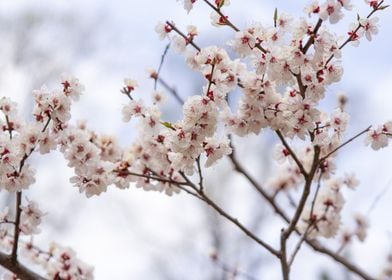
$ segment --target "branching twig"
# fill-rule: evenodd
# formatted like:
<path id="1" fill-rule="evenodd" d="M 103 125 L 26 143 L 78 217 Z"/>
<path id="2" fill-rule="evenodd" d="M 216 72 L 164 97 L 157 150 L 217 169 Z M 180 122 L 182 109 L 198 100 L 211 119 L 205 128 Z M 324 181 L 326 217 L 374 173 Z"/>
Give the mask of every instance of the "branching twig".
<path id="1" fill-rule="evenodd" d="M 14 234 L 12 248 L 11 256 L 11 260 L 14 265 L 17 263 L 17 255 L 19 239 L 20 230 L 19 226 L 20 224 L 21 210 L 22 192 L 20 191 L 16 193 L 16 207 L 15 212 L 16 210 L 15 221 Z"/>
<path id="2" fill-rule="evenodd" d="M 175 88 L 170 86 L 163 78 L 159 77 L 158 76 L 157 81 L 175 98 L 178 103 L 183 104 L 184 102 L 184 100 L 179 95 L 176 89 Z"/>
<path id="3" fill-rule="evenodd" d="M 166 24 L 171 27 L 170 28 L 176 32 L 186 40 L 186 42 L 193 46 L 196 50 L 200 51 L 201 49 L 197 44 L 192 41 L 194 40 L 189 40 L 187 36 L 183 33 L 172 23 L 168 21 L 166 21 Z"/>
<path id="4" fill-rule="evenodd" d="M 320 173 L 318 180 L 317 187 L 311 204 L 311 208 L 309 216 L 309 223 L 305 231 L 302 235 L 295 248 L 289 261 L 289 266 L 291 266 L 304 241 L 305 241 L 308 235 L 312 230 L 313 224 L 312 219 L 314 211 L 315 204 L 318 196 L 321 185 L 321 183 L 322 173 Z"/>
<path id="5" fill-rule="evenodd" d="M 200 156 L 196 159 L 198 172 L 199 178 L 199 184 L 200 190 L 202 193 L 204 189 L 203 182 L 203 178 L 201 166 L 200 161 Z"/>
<path id="6" fill-rule="evenodd" d="M 229 20 L 227 16 L 222 13 L 221 9 L 212 4 L 211 2 L 207 0 L 202 0 L 217 13 L 224 22 L 224 23 L 235 31 L 238 32 L 241 30 L 236 26 Z M 252 48 L 256 48 L 258 49 L 264 53 L 268 53 L 269 51 L 265 49 L 261 46 L 261 42 L 259 42 Z"/>
<path id="7" fill-rule="evenodd" d="M 365 133 L 369 131 L 372 126 L 370 126 L 368 127 L 362 131 L 346 141 L 334 149 L 326 155 L 324 156 L 320 159 L 320 163 L 321 163 L 327 159 L 332 155 L 342 148 L 343 147 L 347 145 L 347 144 L 351 142 Z"/>
<path id="8" fill-rule="evenodd" d="M 186 182 L 200 195 L 202 201 L 203 201 L 215 210 L 222 216 L 236 226 L 242 231 L 249 237 L 268 251 L 273 255 L 277 257 L 279 257 L 279 252 L 270 245 L 256 236 L 247 228 L 243 225 L 235 218 L 230 215 L 226 212 L 211 199 L 203 192 L 199 190 L 193 182 L 183 173 L 181 173 L 181 174 Z"/>
<path id="9" fill-rule="evenodd" d="M 159 78 L 162 67 L 166 56 L 170 47 L 170 43 L 168 44 L 167 44 L 161 57 L 161 59 L 158 69 L 156 73 L 154 84 L 154 90 L 158 89 L 157 88 L 157 82 Z"/>
<path id="10" fill-rule="evenodd" d="M 295 153 L 287 142 L 282 134 L 278 129 L 276 132 L 276 133 L 284 146 L 288 151 L 300 170 L 301 174 L 306 178 L 308 175 L 307 171 L 305 170 L 303 165 L 301 161 L 298 158 Z"/>
<path id="11" fill-rule="evenodd" d="M 358 31 L 363 27 L 359 22 L 357 26 L 352 33 L 339 47 L 340 50 L 344 48 L 349 42 L 353 41 L 353 36 L 355 36 Z M 371 17 L 374 13 L 378 11 L 382 4 L 383 4 L 384 0 L 383 0 L 379 2 L 376 7 L 374 7 L 372 11 L 367 15 L 367 19 Z M 328 65 L 335 56 L 335 54 L 331 54 L 331 55 L 328 59 L 325 64 L 325 68 Z"/>
<path id="12" fill-rule="evenodd" d="M 323 20 L 321 19 L 319 19 L 316 24 L 310 37 L 305 45 L 302 50 L 302 51 L 305 55 L 306 53 L 311 46 L 314 42 L 317 35 L 318 31 L 320 28 L 322 24 Z"/>
<path id="13" fill-rule="evenodd" d="M 32 271 L 20 263 L 18 261 L 14 262 L 11 256 L 5 254 L 0 252 L 0 262 L 1 266 L 5 268 L 15 274 L 16 274 L 18 279 L 25 280 L 47 280 L 47 279 Z"/>
<path id="14" fill-rule="evenodd" d="M 226 25 L 227 25 L 237 32 L 241 31 L 227 18 L 227 16 L 222 13 L 221 9 L 217 7 L 207 0 L 203 0 L 206 4 L 212 8 L 224 21 Z"/>

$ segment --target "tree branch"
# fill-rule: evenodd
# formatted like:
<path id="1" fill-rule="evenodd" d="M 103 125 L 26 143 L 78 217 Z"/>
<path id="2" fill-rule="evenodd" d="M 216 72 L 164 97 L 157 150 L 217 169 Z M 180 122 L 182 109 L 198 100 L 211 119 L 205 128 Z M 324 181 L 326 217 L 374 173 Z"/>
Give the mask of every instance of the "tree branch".
<path id="1" fill-rule="evenodd" d="M 47 280 L 47 279 L 34 272 L 30 270 L 20 263 L 18 261 L 14 262 L 11 255 L 7 255 L 3 253 L 0 252 L 0 262 L 1 266 L 5 268 L 11 272 L 17 275 L 18 279 L 25 280 Z"/>

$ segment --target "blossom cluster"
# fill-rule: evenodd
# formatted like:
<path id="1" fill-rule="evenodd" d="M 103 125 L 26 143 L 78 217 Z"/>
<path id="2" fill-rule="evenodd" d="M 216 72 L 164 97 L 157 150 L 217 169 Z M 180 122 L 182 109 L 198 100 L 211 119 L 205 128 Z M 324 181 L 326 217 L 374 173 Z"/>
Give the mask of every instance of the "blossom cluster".
<path id="1" fill-rule="evenodd" d="M 343 188 L 353 189 L 359 184 L 353 173 L 336 178 L 334 158 L 338 150 L 345 145 L 344 136 L 350 119 L 341 97 L 339 106 L 329 111 L 323 110 L 320 105 L 331 85 L 340 81 L 344 72 L 341 62 L 342 49 L 347 43 L 358 44 L 363 37 L 370 41 L 378 31 L 375 12 L 384 8 L 383 1 L 366 1 L 371 10 L 368 17 L 360 17 L 350 26 L 346 41 L 328 29 L 325 23 L 336 24 L 343 18 L 343 10 L 352 10 L 351 0 L 312 1 L 305 9 L 306 16 L 296 19 L 288 14 L 276 12 L 273 26 L 254 22 L 239 31 L 221 11 L 231 3 L 227 0 L 217 0 L 210 4 L 214 10 L 211 16 L 213 26 L 231 26 L 236 32 L 227 45 L 235 54 L 232 58 L 223 46 L 198 47 L 194 42 L 199 34 L 196 26 L 188 26 L 185 35 L 172 22 L 158 23 L 155 29 L 161 39 L 170 39 L 176 51 L 183 53 L 188 66 L 205 77 L 205 84 L 197 95 L 189 96 L 182 105 L 182 119 L 172 123 L 165 121 L 160 109 L 164 94 L 156 89 L 152 93 L 152 105 L 138 97 L 138 81 L 126 78 L 121 92 L 129 99 L 122 109 L 123 122 L 138 121 L 139 126 L 134 141 L 126 148 L 121 147 L 115 137 L 90 131 L 85 123 L 70 124 L 72 102 L 78 100 L 85 87 L 72 75 L 63 75 L 60 89 L 50 90 L 46 87 L 33 91 L 34 103 L 33 120 L 28 122 L 21 119 L 15 102 L 5 96 L 0 101 L 0 110 L 3 114 L 0 137 L 0 188 L 17 194 L 35 184 L 34 169 L 27 161 L 33 152 L 45 154 L 58 149 L 74 172 L 70 182 L 88 197 L 99 195 L 112 185 L 122 189 L 134 185 L 147 191 L 157 191 L 170 195 L 180 192 L 191 176 L 200 173 L 200 189 L 194 188 L 202 196 L 201 166 L 208 168 L 232 152 L 231 134 L 242 137 L 268 130 L 275 132 L 282 141 L 275 149 L 274 158 L 279 165 L 277 176 L 267 182 L 268 190 L 274 198 L 282 192 L 295 192 L 301 184 L 315 187 L 313 199 L 304 206 L 295 229 L 311 239 L 318 237 L 333 238 L 339 233 L 344 202 Z M 80 261 L 71 249 L 54 244 L 47 253 L 28 242 L 24 247 L 25 256 L 44 267 L 51 279 L 93 279 L 92 268 Z M 25 235 L 37 234 L 43 213 L 35 202 L 20 205 L 19 231 Z M 378 127 L 368 127 L 366 143 L 376 150 L 387 146 L 392 134 L 392 121 Z M 8 252 L 13 246 L 8 226 L 18 223 L 9 219 L 7 208 L 0 214 L 2 247 Z M 343 235 L 346 244 L 355 235 L 361 242 L 365 239 L 368 222 L 360 216 L 356 216 L 356 229 Z M 197 0 L 183 0 L 184 8 L 190 13 Z M 235 90 L 239 90 L 238 104 L 231 104 L 230 98 Z M 159 73 L 153 71 L 150 76 L 157 81 Z M 290 145 L 299 142 L 303 145 Z"/>

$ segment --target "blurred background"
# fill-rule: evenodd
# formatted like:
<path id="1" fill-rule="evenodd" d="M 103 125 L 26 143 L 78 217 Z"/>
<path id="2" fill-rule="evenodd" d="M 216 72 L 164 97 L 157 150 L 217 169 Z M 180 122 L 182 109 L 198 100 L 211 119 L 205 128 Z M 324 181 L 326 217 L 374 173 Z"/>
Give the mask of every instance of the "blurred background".
<path id="1" fill-rule="evenodd" d="M 216 45 L 223 46 L 234 34 L 229 28 L 213 28 L 210 23 L 210 10 L 200 0 L 188 16 L 181 3 L 171 0 L 160 1 L 116 0 L 57 0 L 26 1 L 1 0 L 0 5 L 0 95 L 10 97 L 19 103 L 19 109 L 27 120 L 31 118 L 32 100 L 31 91 L 45 84 L 52 88 L 59 85 L 61 72 L 72 72 L 86 87 L 86 92 L 73 107 L 73 122 L 85 119 L 90 128 L 100 133 L 117 135 L 122 145 L 127 146 L 132 140 L 136 127 L 135 123 L 125 124 L 121 121 L 121 107 L 128 101 L 120 92 L 125 77 L 138 79 L 140 87 L 135 94 L 149 99 L 154 84 L 145 70 L 148 66 L 157 68 L 167 42 L 159 40 L 154 28 L 158 21 L 173 20 L 181 30 L 189 24 L 197 25 L 201 34 L 196 40 L 200 46 Z M 44 249 L 51 240 L 73 248 L 81 259 L 94 266 L 96 279 L 233 279 L 231 271 L 238 268 L 241 273 L 235 279 L 280 279 L 280 268 L 278 262 L 254 244 L 238 230 L 219 217 L 211 210 L 185 194 L 171 197 L 134 188 L 121 190 L 111 187 L 101 196 L 87 199 L 68 183 L 72 173 L 59 153 L 42 156 L 36 155 L 31 159 L 37 170 L 37 182 L 25 193 L 29 198 L 38 202 L 46 213 L 41 232 L 34 241 Z M 392 147 L 376 153 L 365 147 L 362 137 L 344 149 L 337 158 L 338 175 L 354 171 L 362 183 L 357 191 L 346 193 L 347 204 L 343 214 L 348 224 L 352 223 L 351 216 L 358 212 L 366 215 L 371 221 L 371 228 L 365 244 L 354 243 L 346 255 L 370 273 L 377 275 L 382 269 L 391 245 L 392 177 Z M 392 12 L 388 9 L 379 14 L 380 32 L 371 43 L 363 40 L 359 48 L 348 46 L 343 50 L 344 80 L 328 89 L 328 96 L 322 106 L 329 110 L 336 106 L 336 93 L 346 92 L 349 99 L 348 108 L 352 121 L 348 131 L 347 138 L 371 124 L 380 124 L 392 118 Z M 228 161 L 223 159 L 206 177 L 207 190 L 223 208 L 238 218 L 260 236 L 272 243 L 278 243 L 279 230 L 284 225 L 241 176 L 236 175 Z M 234 0 L 225 11 L 240 28 L 255 21 L 272 25 L 274 9 L 304 17 L 303 8 L 309 1 L 259 0 Z M 265 183 L 276 167 L 271 160 L 271 147 L 278 141 L 273 134 L 266 132 L 261 135 L 235 140 L 239 154 L 246 167 L 261 183 Z M 304 246 L 297 259 L 292 272 L 292 279 L 356 279 L 326 257 L 318 256 Z M 183 57 L 170 49 L 160 75 L 184 97 L 201 93 L 204 78 L 186 67 Z M 357 12 L 361 15 L 367 14 L 368 8 L 363 1 L 352 1 L 357 5 L 333 30 L 345 36 L 349 23 L 355 21 Z M 175 120 L 181 117 L 181 109 L 168 94 L 163 110 L 165 120 Z M 13 198 L 1 192 L 2 206 L 14 202 Z M 219 262 L 215 262 L 209 257 L 212 251 L 218 252 Z"/>

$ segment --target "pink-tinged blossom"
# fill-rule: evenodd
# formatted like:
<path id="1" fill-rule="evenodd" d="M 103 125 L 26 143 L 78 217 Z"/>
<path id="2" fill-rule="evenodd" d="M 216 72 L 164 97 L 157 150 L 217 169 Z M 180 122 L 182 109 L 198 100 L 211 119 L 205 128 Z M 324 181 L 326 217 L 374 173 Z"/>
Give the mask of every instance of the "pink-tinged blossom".
<path id="1" fill-rule="evenodd" d="M 357 237 L 359 241 L 364 242 L 367 236 L 367 232 L 369 227 L 369 223 L 368 219 L 364 216 L 358 213 L 354 215 L 354 219 L 356 224 L 356 228 L 354 233 Z"/>
<path id="2" fill-rule="evenodd" d="M 76 101 L 79 100 L 80 96 L 83 92 L 85 89 L 84 85 L 82 85 L 79 81 L 79 79 L 70 74 L 64 73 L 63 72 L 62 77 L 63 93 L 68 97 L 69 97 Z"/>
<path id="3" fill-rule="evenodd" d="M 27 205 L 23 206 L 24 205 L 20 206 L 21 210 L 20 224 L 19 227 L 22 233 L 26 235 L 36 234 L 40 232 L 40 229 L 37 227 L 41 224 L 43 213 L 38 207 L 38 205 L 36 202 L 28 200 Z"/>
<path id="4" fill-rule="evenodd" d="M 372 149 L 377 150 L 384 148 L 387 146 L 388 146 L 388 137 L 385 133 L 382 126 L 375 129 L 370 129 L 368 133 L 367 131 L 365 142 L 366 145 L 370 145 Z"/>
<path id="5" fill-rule="evenodd" d="M 6 97 L 2 97 L 0 100 L 0 109 L 4 115 L 5 115 L 11 118 L 15 118 L 17 115 L 17 103 L 11 100 L 10 98 Z"/>
<path id="6" fill-rule="evenodd" d="M 344 15 L 341 10 L 342 6 L 338 1 L 334 0 L 327 0 L 325 3 L 320 6 L 320 10 L 319 15 L 321 19 L 325 21 L 328 20 L 331 24 L 335 24 L 336 23 L 342 19 Z"/>
<path id="7" fill-rule="evenodd" d="M 181 53 L 185 51 L 187 43 L 186 39 L 181 36 L 177 35 L 174 35 L 172 38 L 172 42 L 174 50 L 178 53 Z"/>
<path id="8" fill-rule="evenodd" d="M 300 172 L 297 166 L 291 165 L 292 164 L 288 165 L 285 165 L 278 169 L 278 175 L 271 178 L 266 183 L 269 188 L 276 194 L 282 191 L 287 191 L 294 190 L 300 184 L 303 182 L 303 177 Z"/>
<path id="9" fill-rule="evenodd" d="M 136 80 L 128 78 L 125 78 L 124 81 L 125 88 L 129 93 L 135 90 L 138 86 L 138 82 Z"/>
<path id="10" fill-rule="evenodd" d="M 4 168 L 1 173 L 0 182 L 1 182 L 1 186 L 10 192 L 15 192 L 20 191 L 24 189 L 26 189 L 35 182 L 35 169 L 30 166 L 29 164 L 25 164 L 20 172 L 19 172 L 13 168 L 7 167 L 9 168 Z"/>
<path id="11" fill-rule="evenodd" d="M 280 29 L 280 31 L 288 31 L 291 29 L 293 21 L 293 17 L 291 15 L 284 13 L 280 13 L 277 20 L 277 27 L 281 28 Z"/>
<path id="12" fill-rule="evenodd" d="M 176 0 L 179 1 L 183 2 L 184 9 L 189 13 L 192 9 L 194 4 L 197 0 Z"/>
<path id="13" fill-rule="evenodd" d="M 376 8 L 379 4 L 381 1 L 382 0 L 364 0 L 366 4 L 367 4 L 374 9 L 376 9 Z"/>
<path id="14" fill-rule="evenodd" d="M 215 12 L 211 12 L 210 17 L 212 26 L 218 27 L 222 26 L 227 25 L 227 22 L 228 16 L 222 16 Z"/>
<path id="15" fill-rule="evenodd" d="M 221 159 L 223 156 L 231 154 L 232 150 L 230 146 L 230 140 L 226 138 L 227 139 L 218 140 L 214 138 L 207 138 L 205 143 L 204 144 L 204 148 L 207 158 L 207 160 L 205 164 L 205 167 L 209 167 L 214 164 L 217 160 Z"/>
<path id="16" fill-rule="evenodd" d="M 249 28 L 243 31 L 236 32 L 234 40 L 233 40 L 229 43 L 236 52 L 242 56 L 248 55 L 251 53 L 255 46 L 257 42 L 257 38 L 256 38 L 254 33 L 255 33 L 253 28 Z"/>
<path id="17" fill-rule="evenodd" d="M 339 108 L 336 108 L 333 112 L 331 116 L 331 127 L 338 133 L 343 133 L 346 129 L 348 124 L 349 118 L 349 114 L 343 111 Z"/>
<path id="18" fill-rule="evenodd" d="M 309 17 L 313 14 L 318 14 L 320 11 L 320 6 L 319 1 L 315 0 L 314 0 L 307 5 L 304 9 L 305 13 L 307 13 Z"/>
<path id="19" fill-rule="evenodd" d="M 365 36 L 369 42 L 370 41 L 372 40 L 372 35 L 374 35 L 378 34 L 378 29 L 377 25 L 378 19 L 377 17 L 372 17 L 374 18 L 366 19 L 360 19 L 359 22 L 365 33 Z"/>
<path id="20" fill-rule="evenodd" d="M 165 39 L 172 30 L 172 28 L 166 23 L 158 22 L 158 23 L 155 27 L 155 31 L 158 33 L 159 37 L 160 41 L 161 40 Z"/>
<path id="21" fill-rule="evenodd" d="M 51 279 L 58 279 L 81 280 L 93 280 L 93 268 L 82 261 L 76 257 L 76 253 L 72 249 L 68 247 L 63 247 L 57 244 L 53 243 L 51 246 L 50 251 L 51 255 L 53 255 L 52 259 L 47 265 L 46 269 L 48 273 L 48 277 Z"/>
<path id="22" fill-rule="evenodd" d="M 308 228 L 308 236 L 313 238 L 318 236 L 322 236 L 326 238 L 333 238 L 337 233 L 341 224 L 341 211 L 345 202 L 345 201 L 341 192 L 341 181 L 332 179 L 325 182 L 325 186 L 320 190 L 314 204 L 313 213 L 311 205 L 307 205 L 302 213 L 300 222 L 298 226 L 300 231 L 305 232 Z"/>
<path id="23" fill-rule="evenodd" d="M 70 181 L 74 186 L 79 188 L 79 193 L 85 193 L 88 198 L 95 195 L 100 195 L 101 193 L 106 191 L 108 185 L 112 184 L 113 181 L 111 172 L 113 168 L 111 164 L 97 161 L 98 162 L 91 163 L 84 169 L 76 169 L 76 176 L 72 177 Z"/>
<path id="24" fill-rule="evenodd" d="M 40 136 L 38 149 L 41 155 L 42 154 L 46 154 L 56 149 L 57 147 L 57 142 L 55 137 L 49 131 L 49 130 L 44 131 L 46 132 L 42 132 Z"/>
<path id="25" fill-rule="evenodd" d="M 353 7 L 352 3 L 351 5 L 351 0 L 337 0 L 342 7 L 349 11 L 351 11 Z"/>
<path id="26" fill-rule="evenodd" d="M 122 118 L 124 122 L 128 122 L 134 117 L 139 117 L 145 114 L 145 111 L 146 109 L 144 105 L 142 100 L 137 101 L 133 100 L 130 100 L 128 104 L 123 107 L 122 112 Z"/>
<path id="27" fill-rule="evenodd" d="M 288 149 L 282 145 L 281 144 L 277 144 L 279 145 L 276 145 L 274 150 L 273 157 L 277 162 L 281 164 L 285 162 L 286 162 L 287 159 L 290 158 L 290 153 Z"/>

